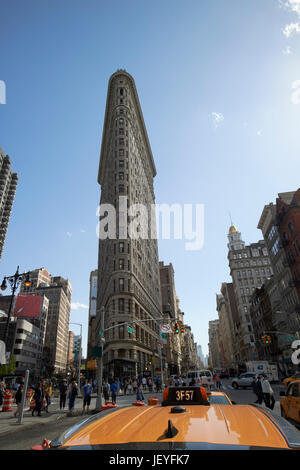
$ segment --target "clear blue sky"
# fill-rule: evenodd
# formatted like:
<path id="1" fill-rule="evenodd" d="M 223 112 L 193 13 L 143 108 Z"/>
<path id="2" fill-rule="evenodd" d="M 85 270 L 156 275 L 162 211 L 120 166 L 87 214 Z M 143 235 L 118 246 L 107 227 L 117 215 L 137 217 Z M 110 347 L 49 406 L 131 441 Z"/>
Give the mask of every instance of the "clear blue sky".
<path id="1" fill-rule="evenodd" d="M 196 340 L 207 354 L 208 321 L 217 318 L 215 297 L 223 281 L 230 282 L 227 258 L 227 234 L 230 223 L 229 212 L 247 244 L 263 237 L 256 227 L 264 205 L 275 200 L 278 193 L 299 188 L 300 105 L 291 102 L 292 84 L 300 78 L 300 36 L 294 31 L 288 36 L 283 33 L 285 25 L 300 22 L 300 0 L 286 0 L 292 8 L 280 7 L 279 0 L 169 0 L 148 2 L 137 0 L 107 2 L 103 0 L 42 0 L 1 0 L 0 80 L 6 83 L 6 105 L 0 104 L 0 146 L 11 158 L 13 170 L 19 174 L 19 183 L 0 267 L 0 276 L 13 274 L 18 264 L 23 271 L 46 266 L 52 275 L 60 275 L 69 279 L 73 289 L 72 302 L 88 305 L 90 271 L 97 267 L 96 211 L 100 196 L 97 175 L 108 79 L 118 68 L 125 68 L 135 80 L 157 169 L 155 181 L 156 203 L 201 203 L 205 205 L 205 240 L 203 250 L 196 252 L 185 252 L 183 241 L 159 241 L 159 257 L 166 263 L 172 262 L 175 270 L 176 289 L 186 322 L 191 325 Z M 84 344 L 86 344 L 88 310 L 82 307 L 71 312 L 71 321 L 84 323 Z M 212 113 L 218 113 L 220 119 L 215 123 Z M 79 327 L 73 326 L 73 331 L 78 335 Z"/>

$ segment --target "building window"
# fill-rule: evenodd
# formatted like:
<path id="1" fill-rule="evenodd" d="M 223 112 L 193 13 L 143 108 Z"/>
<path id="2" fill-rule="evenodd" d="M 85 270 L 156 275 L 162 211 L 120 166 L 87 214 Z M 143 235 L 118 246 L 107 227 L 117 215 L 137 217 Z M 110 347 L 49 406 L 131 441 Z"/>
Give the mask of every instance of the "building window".
<path id="1" fill-rule="evenodd" d="M 124 145 L 124 138 L 119 138 L 119 145 Z"/>
<path id="2" fill-rule="evenodd" d="M 120 253 L 124 253 L 124 242 L 120 242 L 119 245 L 119 251 Z"/>
<path id="3" fill-rule="evenodd" d="M 119 193 L 124 193 L 124 186 L 125 185 L 121 184 L 119 186 Z"/>
<path id="4" fill-rule="evenodd" d="M 124 299 L 120 298 L 122 299 L 118 299 L 118 305 L 119 313 L 124 313 Z"/>
<path id="5" fill-rule="evenodd" d="M 119 172 L 119 180 L 123 181 L 124 179 L 124 173 L 123 172 Z"/>
<path id="6" fill-rule="evenodd" d="M 124 149 L 120 149 L 119 152 L 119 156 L 124 156 Z"/>
<path id="7" fill-rule="evenodd" d="M 123 292 L 124 290 L 124 278 L 120 278 L 119 281 L 119 288 L 120 292 Z"/>
<path id="8" fill-rule="evenodd" d="M 120 270 L 124 270 L 124 259 L 119 259 L 119 268 Z"/>
<path id="9" fill-rule="evenodd" d="M 124 168 L 124 160 L 120 160 L 119 163 L 119 168 Z"/>

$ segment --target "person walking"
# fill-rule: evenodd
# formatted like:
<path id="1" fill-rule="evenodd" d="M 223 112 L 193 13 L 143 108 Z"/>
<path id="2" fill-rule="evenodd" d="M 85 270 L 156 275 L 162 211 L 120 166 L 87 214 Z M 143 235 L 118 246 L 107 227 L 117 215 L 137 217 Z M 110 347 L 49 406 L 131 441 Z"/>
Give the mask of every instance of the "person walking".
<path id="1" fill-rule="evenodd" d="M 112 399 L 112 403 L 116 404 L 116 399 L 118 388 L 118 381 L 116 380 L 111 384 L 110 388 Z"/>
<path id="2" fill-rule="evenodd" d="M 83 388 L 83 414 L 85 411 L 85 407 L 87 407 L 87 412 L 89 411 L 89 407 L 91 402 L 92 389 L 92 385 L 90 384 L 88 380 L 86 380 L 86 382 Z"/>
<path id="3" fill-rule="evenodd" d="M 136 378 L 135 377 L 132 384 L 133 386 L 133 392 L 136 393 L 137 386 L 138 386 Z"/>
<path id="4" fill-rule="evenodd" d="M 105 380 L 104 382 L 103 380 L 103 394 L 105 402 L 109 401 L 110 391 L 110 385 L 108 381 L 109 380 Z"/>
<path id="5" fill-rule="evenodd" d="M 129 396 L 132 392 L 132 380 L 130 379 L 128 383 L 127 392 L 128 390 L 128 394 Z"/>
<path id="6" fill-rule="evenodd" d="M 75 380 L 76 379 L 73 379 L 69 387 L 69 411 L 72 412 L 75 406 L 75 401 L 78 394 L 79 393 L 77 384 Z"/>
<path id="7" fill-rule="evenodd" d="M 216 387 L 219 391 L 220 390 L 221 384 L 221 382 L 219 374 L 216 374 L 215 379 Z"/>
<path id="8" fill-rule="evenodd" d="M 59 385 L 60 399 L 60 410 L 62 409 L 64 410 L 66 402 L 66 399 L 68 388 L 66 381 L 67 380 L 63 380 Z"/>
<path id="9" fill-rule="evenodd" d="M 256 396 L 256 401 L 253 403 L 258 403 L 258 392 L 257 388 L 258 388 L 257 384 L 258 380 L 256 376 L 254 376 L 251 385 L 253 392 Z"/>
<path id="10" fill-rule="evenodd" d="M 33 398 L 35 401 L 35 406 L 33 410 L 32 411 L 32 416 L 34 416 L 34 412 L 37 411 L 39 417 L 40 415 L 41 417 L 41 412 L 43 404 L 44 391 L 42 386 L 42 382 L 39 382 L 34 392 Z"/>
<path id="11" fill-rule="evenodd" d="M 152 379 L 150 376 L 148 379 L 148 388 L 150 393 L 152 393 Z"/>
<path id="12" fill-rule="evenodd" d="M 21 409 L 22 398 L 23 392 L 23 384 L 20 384 L 20 385 L 15 395 L 15 401 L 17 405 L 17 409 L 14 414 L 14 415 L 16 418 L 19 413 L 20 415 Z"/>
<path id="13" fill-rule="evenodd" d="M 45 381 L 44 388 L 44 394 L 46 401 L 45 411 L 48 413 L 48 408 L 51 403 L 52 391 L 52 386 L 50 381 L 48 384 Z"/>
<path id="14" fill-rule="evenodd" d="M 266 376 L 264 376 L 262 382 L 262 389 L 264 400 L 266 407 L 267 407 L 273 410 L 275 404 L 274 393 L 272 388 Z"/>
<path id="15" fill-rule="evenodd" d="M 146 389 L 147 382 L 145 377 L 142 377 L 142 383 L 143 391 L 147 390 Z"/>
<path id="16" fill-rule="evenodd" d="M 144 384 L 139 384 L 137 388 L 136 395 L 136 400 L 139 401 L 144 401 L 143 389 L 142 385 Z"/>
<path id="17" fill-rule="evenodd" d="M 262 404 L 264 396 L 263 397 L 262 380 L 262 376 L 259 375 L 258 377 L 257 386 L 257 390 L 258 404 Z"/>
<path id="18" fill-rule="evenodd" d="M 0 405 L 1 407 L 3 403 L 3 399 L 5 394 L 5 382 L 1 381 L 3 382 L 0 382 Z"/>

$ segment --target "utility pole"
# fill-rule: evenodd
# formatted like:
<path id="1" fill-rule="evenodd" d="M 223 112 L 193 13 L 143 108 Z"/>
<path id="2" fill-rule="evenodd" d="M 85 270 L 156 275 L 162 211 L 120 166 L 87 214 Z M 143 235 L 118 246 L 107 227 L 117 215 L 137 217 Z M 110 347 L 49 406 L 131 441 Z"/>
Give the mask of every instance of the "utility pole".
<path id="1" fill-rule="evenodd" d="M 96 410 L 101 410 L 102 404 L 102 393 L 103 371 L 103 360 L 104 344 L 105 340 L 104 335 L 104 326 L 105 308 L 101 306 L 100 313 L 100 325 L 99 338 L 100 348 L 102 349 L 102 353 L 100 358 L 99 359 L 99 363 L 97 373 L 97 379 L 98 391 L 96 403 Z"/>

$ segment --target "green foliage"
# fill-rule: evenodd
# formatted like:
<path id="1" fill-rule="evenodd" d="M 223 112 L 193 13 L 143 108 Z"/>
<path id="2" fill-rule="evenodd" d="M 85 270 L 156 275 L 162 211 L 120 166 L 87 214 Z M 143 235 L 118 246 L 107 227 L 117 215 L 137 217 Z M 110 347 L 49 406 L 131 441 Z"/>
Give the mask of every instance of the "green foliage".
<path id="1" fill-rule="evenodd" d="M 15 355 L 11 355 L 10 359 L 8 364 L 3 364 L 0 368 L 0 375 L 2 376 L 14 374 L 16 367 Z"/>

